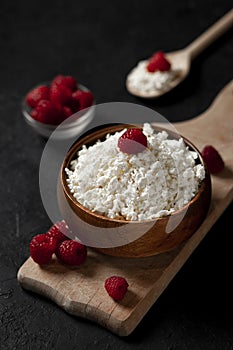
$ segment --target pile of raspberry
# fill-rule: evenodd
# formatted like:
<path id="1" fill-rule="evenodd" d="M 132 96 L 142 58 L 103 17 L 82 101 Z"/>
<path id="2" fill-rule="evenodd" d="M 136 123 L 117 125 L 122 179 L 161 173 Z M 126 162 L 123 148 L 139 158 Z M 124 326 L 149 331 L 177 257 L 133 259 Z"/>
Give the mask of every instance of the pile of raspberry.
<path id="1" fill-rule="evenodd" d="M 93 104 L 94 98 L 92 91 L 84 91 L 79 88 L 76 80 L 73 76 L 56 75 L 49 85 L 41 85 L 28 92 L 26 96 L 26 103 L 31 109 L 30 114 L 32 118 L 42 123 L 53 125 L 58 125 L 73 114 L 91 106 Z"/>
<path id="2" fill-rule="evenodd" d="M 53 254 L 62 263 L 71 266 L 79 266 L 83 264 L 86 260 L 87 256 L 87 247 L 83 244 L 69 238 L 72 233 L 64 220 L 55 223 L 46 233 L 38 234 L 33 237 L 30 242 L 30 255 L 34 262 L 41 266 L 48 264 L 52 261 Z M 106 291 L 111 298 L 116 301 L 122 300 L 126 293 L 128 288 L 128 283 L 124 277 L 114 275 L 107 278 L 104 283 L 104 287 Z"/>
<path id="3" fill-rule="evenodd" d="M 44 265 L 50 263 L 52 259 L 53 254 L 55 254 L 58 260 L 64 264 L 77 266 L 82 264 L 85 262 L 87 255 L 87 247 L 81 243 L 71 239 L 68 237 L 72 234 L 67 225 L 65 221 L 58 221 L 45 233 L 35 235 L 32 239 L 30 243 L 30 256 L 36 263 L 40 265 Z"/>

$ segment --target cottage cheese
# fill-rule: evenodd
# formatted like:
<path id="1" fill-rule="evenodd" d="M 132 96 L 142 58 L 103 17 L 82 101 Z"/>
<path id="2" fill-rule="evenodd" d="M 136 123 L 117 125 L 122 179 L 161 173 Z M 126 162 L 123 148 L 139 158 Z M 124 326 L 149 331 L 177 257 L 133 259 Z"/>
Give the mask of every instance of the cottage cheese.
<path id="1" fill-rule="evenodd" d="M 117 144 L 119 138 L 126 130 L 111 135 L 107 135 L 105 140 L 87 148 L 85 144 L 78 153 L 76 159 L 71 162 L 70 169 L 66 168 L 67 182 L 71 192 L 78 202 L 92 211 L 111 218 L 131 220 L 147 220 L 167 215 L 187 204 L 197 192 L 201 181 L 206 176 L 203 166 L 195 162 L 198 156 L 196 152 L 189 150 L 181 137 L 179 140 L 169 139 L 166 131 L 156 133 L 149 123 L 145 123 L 143 127 L 143 133 L 147 136 L 148 148 L 136 155 L 125 154 L 119 150 Z"/>
<path id="2" fill-rule="evenodd" d="M 129 87 L 133 90 L 138 90 L 144 93 L 151 93 L 157 90 L 159 91 L 166 90 L 169 85 L 177 76 L 178 72 L 172 69 L 168 71 L 163 72 L 157 71 L 153 73 L 147 71 L 146 67 L 148 63 L 145 59 L 144 61 L 140 61 L 127 77 L 127 83 Z"/>

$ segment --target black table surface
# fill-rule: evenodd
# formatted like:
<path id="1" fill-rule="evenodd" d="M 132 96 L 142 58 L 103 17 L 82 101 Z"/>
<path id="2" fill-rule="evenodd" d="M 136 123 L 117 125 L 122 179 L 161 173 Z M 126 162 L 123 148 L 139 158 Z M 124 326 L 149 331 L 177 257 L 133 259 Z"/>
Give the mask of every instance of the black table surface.
<path id="1" fill-rule="evenodd" d="M 51 222 L 42 204 L 38 181 L 38 169 L 45 142 L 26 125 L 20 110 L 20 103 L 23 96 L 31 87 L 40 82 L 49 80 L 57 73 L 75 75 L 78 80 L 92 89 L 98 103 L 118 101 L 141 104 L 152 108 L 172 122 L 191 119 L 205 110 L 221 89 L 232 79 L 233 45 L 232 29 L 226 33 L 193 61 L 190 75 L 182 85 L 166 96 L 154 101 L 141 100 L 129 94 L 125 88 L 125 76 L 139 59 L 149 56 L 156 50 L 170 51 L 183 48 L 229 10 L 232 4 L 230 0 L 134 1 L 39 1 L 4 1 L 0 5 L 0 105 L 1 203 L 0 212 L 1 224 L 0 247 L 0 349 L 132 349 L 233 349 L 232 231 L 232 205 L 229 206 L 178 274 L 132 334 L 125 338 L 121 338 L 92 322 L 69 315 L 49 300 L 21 289 L 17 282 L 16 275 L 19 268 L 29 255 L 29 241 L 34 234 L 44 232 L 50 227 Z"/>

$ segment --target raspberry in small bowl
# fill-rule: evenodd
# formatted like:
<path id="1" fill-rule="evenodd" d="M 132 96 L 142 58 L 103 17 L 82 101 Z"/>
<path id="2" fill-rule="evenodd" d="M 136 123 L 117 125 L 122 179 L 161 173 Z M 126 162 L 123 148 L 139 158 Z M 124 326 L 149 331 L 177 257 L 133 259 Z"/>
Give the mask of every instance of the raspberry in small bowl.
<path id="1" fill-rule="evenodd" d="M 22 102 L 22 112 L 27 123 L 40 135 L 45 138 L 49 138 L 52 133 L 56 130 L 56 133 L 53 134 L 55 139 L 63 139 L 79 135 L 82 131 L 92 120 L 95 113 L 95 101 L 93 93 L 86 87 L 84 85 L 78 84 L 75 78 L 71 76 L 57 75 L 49 82 L 41 83 L 28 91 Z"/>

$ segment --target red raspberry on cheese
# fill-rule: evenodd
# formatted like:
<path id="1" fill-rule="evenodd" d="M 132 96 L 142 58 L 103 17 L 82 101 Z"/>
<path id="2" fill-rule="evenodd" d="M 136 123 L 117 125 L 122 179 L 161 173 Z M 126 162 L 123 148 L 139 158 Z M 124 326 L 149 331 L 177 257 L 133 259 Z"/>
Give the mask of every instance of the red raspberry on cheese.
<path id="1" fill-rule="evenodd" d="M 147 65 L 147 70 L 152 73 L 152 72 L 159 71 L 163 72 L 168 71 L 170 70 L 171 66 L 170 62 L 167 60 L 163 52 L 161 51 L 157 51 L 149 60 L 149 61 Z"/>
<path id="2" fill-rule="evenodd" d="M 118 146 L 120 150 L 124 153 L 131 154 L 136 154 L 141 152 L 145 150 L 147 146 L 147 139 L 145 135 L 143 133 L 141 129 L 137 128 L 130 128 L 132 129 L 128 129 L 125 133 L 122 134 L 118 141 Z"/>

